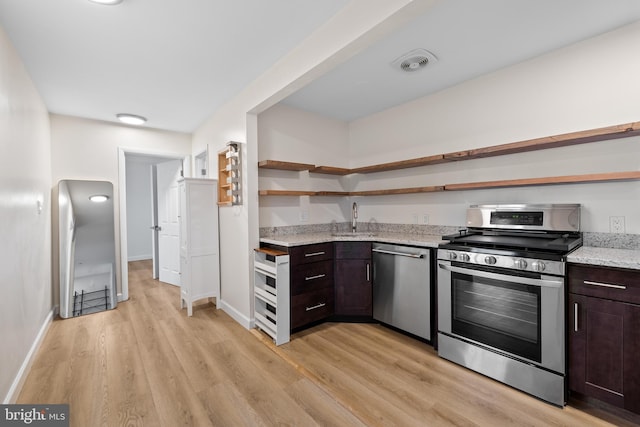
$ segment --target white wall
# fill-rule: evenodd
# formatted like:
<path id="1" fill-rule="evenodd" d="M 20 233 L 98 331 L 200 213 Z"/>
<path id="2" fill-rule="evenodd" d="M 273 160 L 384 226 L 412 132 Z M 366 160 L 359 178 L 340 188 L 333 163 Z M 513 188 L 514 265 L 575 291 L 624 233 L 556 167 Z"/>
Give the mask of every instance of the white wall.
<path id="1" fill-rule="evenodd" d="M 5 403 L 13 401 L 21 385 L 19 381 L 27 366 L 30 352 L 46 329 L 52 315 L 51 256 L 51 180 L 49 117 L 45 106 L 16 52 L 0 27 L 0 145 L 2 154 L 0 158 L 0 343 L 0 396 Z"/>
<path id="2" fill-rule="evenodd" d="M 259 137 L 258 154 L 259 160 L 274 160 L 349 168 L 348 147 L 349 130 L 348 123 L 278 104 L 258 115 L 258 133 Z M 327 223 L 340 218 L 340 222 L 344 221 L 344 213 L 348 209 L 348 200 L 344 197 L 279 197 L 269 196 L 260 198 L 260 226 L 281 226 L 286 225 Z M 343 180 L 333 175 L 310 173 L 306 171 L 297 172 L 260 169 L 258 185 L 260 189 L 283 190 L 310 190 L 345 191 Z"/>
<path id="3" fill-rule="evenodd" d="M 131 261 L 148 259 L 152 259 L 152 232 L 149 228 L 153 225 L 152 214 L 152 189 L 151 173 L 152 165 L 147 162 L 137 162 L 129 158 L 126 162 L 127 190 L 127 236 L 128 260 Z"/>
<path id="4" fill-rule="evenodd" d="M 273 107 L 260 115 L 260 158 L 337 166 L 359 167 L 512 142 L 557 134 L 639 121 L 637 101 L 640 97 L 640 58 L 627 54 L 640 44 L 640 27 L 638 23 L 482 77 L 400 106 L 349 123 L 347 143 L 342 147 L 329 141 L 344 141 L 320 116 L 280 106 Z M 373 219 L 380 223 L 412 223 L 463 226 L 466 207 L 473 203 L 501 202 L 580 203 L 584 205 L 582 225 L 585 231 L 609 232 L 609 216 L 625 216 L 627 233 L 640 233 L 640 181 L 584 184 L 351 198 L 299 197 L 262 197 L 260 201 L 260 227 L 300 224 L 299 213 L 308 211 L 309 223 L 341 222 L 349 218 L 348 204 L 355 199 L 359 204 L 359 220 L 365 222 Z M 469 182 L 640 170 L 640 137 L 635 137 L 498 157 L 371 174 L 358 174 L 340 179 L 329 176 L 310 179 L 307 173 L 260 170 L 260 188 L 285 189 L 334 190 L 336 185 L 345 190 L 368 190 L 440 185 Z M 320 146 L 326 150 L 318 153 L 318 141 L 324 141 Z"/>
<path id="5" fill-rule="evenodd" d="M 120 236 L 118 158 L 118 147 L 133 150 L 164 154 L 168 156 L 187 156 L 191 154 L 191 136 L 187 134 L 121 125 L 113 123 L 60 115 L 51 114 L 51 158 L 52 176 L 54 184 L 63 179 L 102 180 L 112 182 L 114 186 L 114 202 L 116 234 Z M 118 292 L 122 291 L 120 277 L 120 242 L 116 240 L 116 255 L 118 286 Z M 54 260 L 57 260 L 57 252 L 54 247 Z M 57 286 L 57 280 L 54 275 L 54 286 Z"/>
<path id="6" fill-rule="evenodd" d="M 485 76 L 415 101 L 350 123 L 349 156 L 353 167 L 431 155 L 631 122 L 639 120 L 638 100 L 640 96 L 640 57 L 628 54 L 640 46 L 640 22 Z M 609 215 L 626 216 L 626 232 L 640 233 L 640 181 L 531 187 L 385 197 L 360 199 L 362 217 L 373 216 L 380 222 L 411 223 L 416 212 L 421 223 L 423 213 L 429 214 L 430 223 L 441 225 L 464 225 L 464 211 L 469 203 L 496 202 L 572 202 L 584 204 L 582 226 L 585 231 L 609 232 Z M 449 184 L 467 182 L 640 170 L 640 138 L 635 137 L 541 151 L 431 166 L 416 169 L 359 176 L 354 185 L 357 190 Z"/>
<path id="7" fill-rule="evenodd" d="M 242 151 L 245 164 L 243 183 L 244 205 L 237 207 L 220 207 L 221 286 L 221 301 L 223 308 L 239 322 L 248 328 L 252 322 L 251 273 L 253 249 L 259 245 L 258 231 L 257 120 L 256 116 L 331 67 L 352 55 L 372 41 L 392 31 L 413 16 L 431 6 L 432 2 L 413 2 L 409 0 L 352 0 L 347 6 L 239 94 L 222 107 L 195 132 L 192 154 L 200 153 L 208 145 L 211 153 L 219 152 L 229 140 L 247 142 Z M 217 158 L 212 157 L 211 170 L 217 170 Z M 382 21 L 386 25 L 378 26 Z"/>

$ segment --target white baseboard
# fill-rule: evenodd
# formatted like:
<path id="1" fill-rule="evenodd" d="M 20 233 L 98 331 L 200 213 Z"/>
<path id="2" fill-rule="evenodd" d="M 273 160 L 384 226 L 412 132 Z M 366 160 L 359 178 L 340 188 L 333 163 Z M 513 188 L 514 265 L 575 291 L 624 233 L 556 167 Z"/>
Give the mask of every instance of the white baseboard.
<path id="1" fill-rule="evenodd" d="M 224 309 L 222 310 L 226 313 L 246 329 L 251 329 L 251 320 L 236 309 L 227 303 L 222 299 L 218 307 Z"/>
<path id="2" fill-rule="evenodd" d="M 21 366 L 2 404 L 11 404 L 15 403 L 25 381 L 31 367 L 34 361 L 35 356 L 52 322 L 54 315 L 58 307 L 54 307 L 48 314 L 43 323 L 34 341 Z"/>
<path id="3" fill-rule="evenodd" d="M 150 254 L 146 255 L 140 255 L 128 256 L 128 258 L 127 258 L 129 262 L 135 261 L 148 260 L 152 259 L 152 255 Z"/>

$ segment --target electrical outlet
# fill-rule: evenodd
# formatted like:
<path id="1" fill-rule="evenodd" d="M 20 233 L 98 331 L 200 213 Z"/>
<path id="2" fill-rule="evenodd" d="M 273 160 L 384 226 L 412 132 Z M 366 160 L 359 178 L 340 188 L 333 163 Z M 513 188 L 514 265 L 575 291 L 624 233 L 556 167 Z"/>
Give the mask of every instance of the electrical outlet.
<path id="1" fill-rule="evenodd" d="M 299 216 L 300 222 L 307 222 L 309 218 L 309 214 L 308 210 L 304 209 L 302 211 L 301 209 Z"/>
<path id="2" fill-rule="evenodd" d="M 413 224 L 417 224 L 419 223 L 418 219 L 418 215 L 417 213 L 413 213 L 412 216 L 413 221 L 412 222 Z"/>
<path id="3" fill-rule="evenodd" d="M 427 214 L 423 214 L 422 219 L 423 224 L 429 224 L 429 215 Z"/>
<path id="4" fill-rule="evenodd" d="M 625 231 L 625 217 L 623 216 L 610 216 L 610 232 L 613 233 L 624 233 Z"/>

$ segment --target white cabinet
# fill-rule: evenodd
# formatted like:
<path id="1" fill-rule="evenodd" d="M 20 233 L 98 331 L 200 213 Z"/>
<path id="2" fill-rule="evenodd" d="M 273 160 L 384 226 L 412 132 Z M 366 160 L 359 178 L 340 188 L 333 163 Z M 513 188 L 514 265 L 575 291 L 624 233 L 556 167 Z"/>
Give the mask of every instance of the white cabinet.
<path id="1" fill-rule="evenodd" d="M 216 190 L 217 186 L 217 180 L 205 179 L 182 178 L 179 182 L 180 212 L 180 262 L 181 282 L 180 303 L 182 308 L 187 307 L 188 316 L 192 316 L 192 305 L 194 301 L 204 298 L 216 298 L 216 307 L 220 296 L 218 211 Z"/>
<path id="2" fill-rule="evenodd" d="M 254 251 L 254 306 L 255 326 L 269 335 L 274 341 L 277 346 L 289 342 L 290 336 L 290 301 L 289 278 L 289 256 L 286 252 L 265 248 L 259 248 Z"/>

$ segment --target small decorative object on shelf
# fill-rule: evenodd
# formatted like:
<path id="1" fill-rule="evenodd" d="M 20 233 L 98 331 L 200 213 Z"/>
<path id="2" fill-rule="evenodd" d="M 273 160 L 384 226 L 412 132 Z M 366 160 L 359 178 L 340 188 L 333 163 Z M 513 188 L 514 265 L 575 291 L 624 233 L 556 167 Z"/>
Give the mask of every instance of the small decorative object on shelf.
<path id="1" fill-rule="evenodd" d="M 241 205 L 242 201 L 241 174 L 242 168 L 240 143 L 231 141 L 227 143 L 227 147 L 218 153 L 218 184 L 219 188 L 218 195 L 218 205 Z"/>

